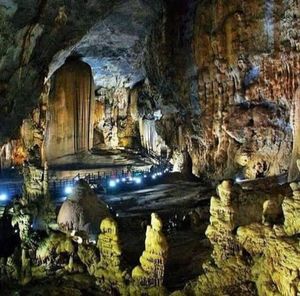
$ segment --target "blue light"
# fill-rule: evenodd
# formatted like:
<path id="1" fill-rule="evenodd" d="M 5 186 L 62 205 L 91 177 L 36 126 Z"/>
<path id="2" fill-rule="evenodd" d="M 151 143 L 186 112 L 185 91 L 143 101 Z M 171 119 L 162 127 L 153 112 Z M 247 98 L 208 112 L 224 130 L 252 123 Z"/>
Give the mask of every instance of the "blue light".
<path id="1" fill-rule="evenodd" d="M 156 179 L 156 174 L 153 174 L 152 177 L 152 179 Z"/>
<path id="2" fill-rule="evenodd" d="M 116 179 L 116 183 L 119 183 L 120 181 L 120 179 Z"/>
<path id="3" fill-rule="evenodd" d="M 113 187 L 111 188 L 116 187 L 116 183 L 117 184 L 115 180 L 110 180 L 109 183 L 109 187 Z"/>
<path id="4" fill-rule="evenodd" d="M 126 178 L 122 178 L 122 182 L 126 182 Z"/>
<path id="5" fill-rule="evenodd" d="M 129 177 L 128 180 L 131 181 L 134 179 L 131 177 Z"/>
<path id="6" fill-rule="evenodd" d="M 142 180 L 140 177 L 135 177 L 134 180 L 136 184 L 141 184 Z"/>
<path id="7" fill-rule="evenodd" d="M 6 201 L 8 199 L 8 195 L 4 193 L 3 193 L 1 194 L 0 195 L 0 201 Z"/>
<path id="8" fill-rule="evenodd" d="M 73 192 L 73 188 L 70 186 L 65 187 L 65 191 L 64 189 L 65 194 L 69 195 L 70 194 Z"/>
<path id="9" fill-rule="evenodd" d="M 147 178 L 147 175 L 144 175 L 144 178 Z"/>

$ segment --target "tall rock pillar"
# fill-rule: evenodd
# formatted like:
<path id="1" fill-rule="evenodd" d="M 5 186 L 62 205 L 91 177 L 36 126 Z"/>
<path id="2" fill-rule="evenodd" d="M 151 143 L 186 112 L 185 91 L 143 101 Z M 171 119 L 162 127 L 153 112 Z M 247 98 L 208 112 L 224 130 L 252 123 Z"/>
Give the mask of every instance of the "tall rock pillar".
<path id="1" fill-rule="evenodd" d="M 49 97 L 48 118 L 47 129 L 45 143 L 46 156 L 47 160 L 50 165 L 54 160 L 64 156 L 92 149 L 93 136 L 94 93 L 93 80 L 90 66 L 82 61 L 69 61 L 55 72 Z"/>

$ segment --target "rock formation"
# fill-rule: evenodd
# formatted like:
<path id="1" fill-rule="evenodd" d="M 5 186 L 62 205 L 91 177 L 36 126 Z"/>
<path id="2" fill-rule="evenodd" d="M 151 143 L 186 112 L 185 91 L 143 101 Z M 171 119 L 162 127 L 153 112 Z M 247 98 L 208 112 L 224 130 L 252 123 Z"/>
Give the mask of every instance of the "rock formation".
<path id="1" fill-rule="evenodd" d="M 292 116 L 293 128 L 293 145 L 292 156 L 289 171 L 289 181 L 293 181 L 297 179 L 299 176 L 299 172 L 297 169 L 297 160 L 300 159 L 300 137 L 299 139 L 300 129 L 300 86 L 298 86 L 298 88 L 294 95 L 293 110 Z"/>
<path id="2" fill-rule="evenodd" d="M 162 222 L 158 215 L 152 212 L 151 217 L 151 226 L 147 225 L 145 244 L 145 249 L 140 259 L 140 266 L 135 267 L 132 272 L 132 276 L 134 283 L 137 287 L 146 288 L 157 288 L 157 293 L 163 293 L 163 284 L 165 269 L 166 262 L 168 250 L 168 246 L 166 238 L 162 232 Z M 149 294 L 153 296 L 154 291 Z M 138 291 L 142 292 L 137 288 Z"/>
<path id="3" fill-rule="evenodd" d="M 290 184 L 291 188 L 293 192 L 293 196 L 291 197 L 287 197 L 283 200 L 282 207 L 283 212 L 284 216 L 284 229 L 285 233 L 289 236 L 292 236 L 297 234 L 300 233 L 300 182 L 296 183 L 296 182 Z"/>
<path id="4" fill-rule="evenodd" d="M 82 179 L 77 182 L 77 183 L 73 189 L 72 193 L 68 196 L 66 200 L 62 205 L 58 214 L 57 222 L 61 230 L 65 231 L 72 232 L 72 230 L 79 231 L 83 231 L 89 234 L 97 234 L 99 231 L 99 225 L 101 220 L 105 218 L 110 216 L 110 214 L 105 203 L 99 199 L 92 189 L 89 186 L 87 182 Z"/>
<path id="5" fill-rule="evenodd" d="M 219 197 L 212 197 L 210 207 L 210 224 L 206 231 L 206 235 L 211 242 L 214 248 L 212 256 L 217 264 L 222 262 L 230 257 L 234 256 L 237 251 L 237 247 L 234 238 L 233 231 L 235 227 L 234 214 L 233 199 L 236 198 L 235 188 L 233 188 L 232 182 L 228 181 L 223 181 L 218 187 Z"/>
<path id="6" fill-rule="evenodd" d="M 203 265 L 204 273 L 195 281 L 191 283 L 180 293 L 190 295 L 225 295 L 229 294 L 234 295 L 298 295 L 300 287 L 299 268 L 300 248 L 297 236 L 300 230 L 298 221 L 299 211 L 299 183 L 290 183 L 294 196 L 287 196 L 283 199 L 274 197 L 271 201 L 269 196 L 264 197 L 265 202 L 259 204 L 263 209 L 257 212 L 265 214 L 258 220 L 252 215 L 247 216 L 252 211 L 241 197 L 245 194 L 242 189 L 228 181 L 223 181 L 218 187 L 219 197 L 212 197 L 210 210 L 211 218 L 206 233 L 213 246 L 212 261 Z M 278 217 L 277 208 L 274 212 L 274 205 L 281 206 L 284 218 L 283 225 Z M 268 205 L 273 204 L 269 210 L 269 214 L 265 213 L 266 201 Z M 241 218 L 236 212 L 244 212 L 245 219 Z M 236 203 L 240 203 L 238 209 Z"/>
<path id="7" fill-rule="evenodd" d="M 49 164 L 53 161 L 64 156 L 81 152 L 86 151 L 92 148 L 93 140 L 93 123 L 94 107 L 93 80 L 90 67 L 86 64 L 80 61 L 69 61 L 54 74 L 53 88 L 50 92 L 49 98 L 47 136 L 45 143 L 46 155 Z"/>
<path id="8" fill-rule="evenodd" d="M 128 275 L 126 271 L 122 265 L 122 260 L 121 255 L 122 255 L 117 223 L 111 218 L 106 218 L 101 221 L 100 227 L 101 234 L 100 232 L 98 239 L 97 246 L 100 252 L 100 261 L 97 265 L 97 267 L 94 274 L 99 282 L 102 289 L 108 293 L 113 293 L 113 291 L 117 291 L 122 295 L 128 295 L 128 289 L 126 279 L 128 282 Z"/>
<path id="9" fill-rule="evenodd" d="M 146 67 L 151 86 L 162 96 L 154 101 L 162 113 L 162 120 L 158 122 L 159 133 L 171 149 L 180 153 L 186 148 L 192 159 L 194 174 L 199 175 L 203 174 L 218 179 L 230 178 L 240 173 L 247 178 L 254 178 L 284 173 L 289 169 L 291 156 L 294 130 L 296 122 L 290 116 L 296 108 L 299 66 L 299 39 L 296 33 L 299 29 L 299 3 L 294 1 L 275 3 L 271 1 L 221 1 L 201 3 L 197 1 L 170 3 L 166 5 L 166 14 L 157 25 L 156 30 L 151 34 L 146 54 Z M 172 13 L 167 11 L 172 4 Z M 244 156 L 245 163 L 239 160 Z M 182 63 L 174 63 L 175 59 Z"/>
<path id="10" fill-rule="evenodd" d="M 24 195 L 12 203 L 11 211 L 13 224 L 18 226 L 21 242 L 15 258 L 20 282 L 27 283 L 35 273 L 34 249 L 40 244 L 34 240 L 41 215 L 46 225 L 54 212 L 49 205 L 47 159 L 51 168 L 61 164 L 62 170 L 77 165 L 80 159 L 93 161 L 92 152 L 115 156 L 122 149 L 131 150 L 143 158 L 145 154 L 155 162 L 167 157 L 175 169 L 190 177 L 194 174 L 211 185 L 222 181 L 210 202 L 210 219 L 206 234 L 213 249 L 211 260 L 203 265 L 203 273 L 183 290 L 173 294 L 202 295 L 298 295 L 299 291 L 299 230 L 300 190 L 298 169 L 300 153 L 300 37 L 300 2 L 296 0 L 275 1 L 271 0 L 214 0 L 119 0 L 37 1 L 5 0 L 0 3 L 0 156 L 2 170 L 24 163 Z M 59 227 L 78 244 L 78 252 L 68 244 L 52 242 L 50 253 L 61 247 L 67 255 L 62 265 L 50 255 L 56 265 L 70 272 L 80 271 L 75 266 L 79 256 L 91 276 L 97 276 L 107 293 L 163 295 L 163 284 L 167 247 L 160 219 L 154 214 L 146 235 L 145 250 L 140 258 L 140 264 L 132 272 L 132 283 L 119 263 L 121 255 L 116 222 L 109 219 L 104 219 L 102 233 L 97 247 L 87 240 L 88 234 L 98 233 L 100 221 L 109 215 L 105 205 L 101 204 L 88 186 L 80 181 L 74 192 L 63 204 L 58 216 Z M 123 211 L 130 202 L 126 199 L 120 202 Z M 272 176 L 276 181 L 276 186 L 268 186 Z M 206 202 L 199 193 L 199 207 Z M 6 198 L 1 188 L 1 202 Z M 0 258 L 1 271 L 5 262 Z"/>
<path id="11" fill-rule="evenodd" d="M 39 197 L 48 195 L 48 166 L 46 161 L 44 164 L 44 168 L 41 167 L 40 163 L 40 156 L 36 157 L 36 155 L 32 155 L 30 160 L 24 164 L 23 168 L 24 184 L 24 198 L 28 200 L 33 200 Z M 30 153 L 33 154 L 35 150 L 31 150 Z"/>

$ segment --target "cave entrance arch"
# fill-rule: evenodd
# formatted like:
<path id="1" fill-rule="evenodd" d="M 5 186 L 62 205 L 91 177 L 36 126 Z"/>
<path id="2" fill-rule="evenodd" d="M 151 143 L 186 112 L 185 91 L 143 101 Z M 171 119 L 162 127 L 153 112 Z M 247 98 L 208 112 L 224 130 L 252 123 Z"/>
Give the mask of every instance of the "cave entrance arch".
<path id="1" fill-rule="evenodd" d="M 65 156 L 77 154 L 91 149 L 93 144 L 93 127 L 94 105 L 94 88 L 92 72 L 89 65 L 79 60 L 68 60 L 64 65 L 55 72 L 51 84 L 51 88 L 49 96 L 47 122 L 47 128 L 45 142 L 45 152 L 47 161 L 50 165 L 57 162 Z"/>

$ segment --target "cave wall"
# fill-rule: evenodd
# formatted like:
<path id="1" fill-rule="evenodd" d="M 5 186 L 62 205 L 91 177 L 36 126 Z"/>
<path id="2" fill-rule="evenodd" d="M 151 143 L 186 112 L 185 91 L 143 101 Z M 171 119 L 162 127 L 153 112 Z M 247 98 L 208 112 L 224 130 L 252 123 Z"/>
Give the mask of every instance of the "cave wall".
<path id="1" fill-rule="evenodd" d="M 249 178 L 273 175 L 287 172 L 289 168 L 293 142 L 293 132 L 296 128 L 292 115 L 297 106 L 295 94 L 299 84 L 299 7 L 299 1 L 201 1 L 191 1 L 167 1 L 164 15 L 149 39 L 149 44 L 146 56 L 146 67 L 151 85 L 159 94 L 157 104 L 162 111 L 162 118 L 159 124 L 162 128 L 158 130 L 171 149 L 179 154 L 186 149 L 193 161 L 193 172 L 197 175 L 205 175 L 218 179 L 237 176 Z M 178 142 L 178 133 L 182 134 L 183 139 Z M 294 166 L 296 155 L 292 161 Z M 295 137 L 294 146 L 297 142 Z"/>

